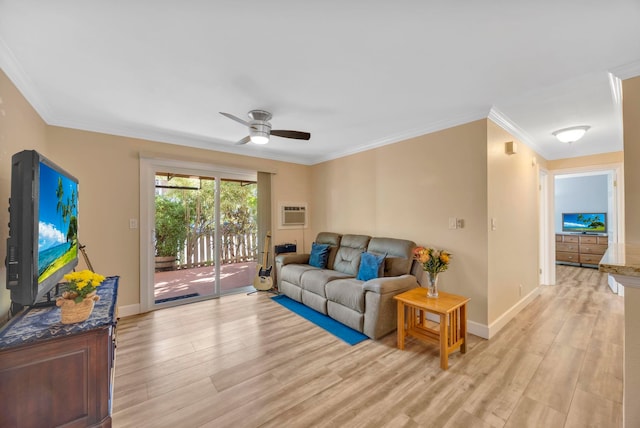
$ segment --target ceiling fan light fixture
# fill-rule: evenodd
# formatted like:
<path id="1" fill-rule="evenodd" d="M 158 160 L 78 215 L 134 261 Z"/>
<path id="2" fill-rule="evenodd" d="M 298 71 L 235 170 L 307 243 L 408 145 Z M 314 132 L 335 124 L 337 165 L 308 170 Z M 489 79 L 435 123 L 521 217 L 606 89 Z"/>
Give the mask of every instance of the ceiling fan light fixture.
<path id="1" fill-rule="evenodd" d="M 552 133 L 560 142 L 567 143 L 571 143 L 577 141 L 582 138 L 585 134 L 590 128 L 590 126 L 575 126 L 572 127 L 561 129 Z"/>
<path id="2" fill-rule="evenodd" d="M 268 135 L 252 135 L 250 138 L 252 143 L 261 145 L 266 144 L 269 142 L 269 138 Z"/>
<path id="3" fill-rule="evenodd" d="M 268 143 L 270 137 L 271 125 L 267 122 L 256 121 L 252 121 L 249 128 L 250 140 L 255 144 L 263 145 Z"/>

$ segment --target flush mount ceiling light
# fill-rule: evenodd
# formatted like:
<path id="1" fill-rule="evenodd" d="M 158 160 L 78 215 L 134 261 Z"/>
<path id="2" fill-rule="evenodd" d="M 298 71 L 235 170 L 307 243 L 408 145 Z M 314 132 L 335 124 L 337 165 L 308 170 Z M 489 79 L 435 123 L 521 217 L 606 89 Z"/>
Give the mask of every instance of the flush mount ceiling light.
<path id="1" fill-rule="evenodd" d="M 575 126 L 573 127 L 565 128 L 552 133 L 560 142 L 567 143 L 571 143 L 577 141 L 583 137 L 586 132 L 590 129 L 590 126 Z"/>

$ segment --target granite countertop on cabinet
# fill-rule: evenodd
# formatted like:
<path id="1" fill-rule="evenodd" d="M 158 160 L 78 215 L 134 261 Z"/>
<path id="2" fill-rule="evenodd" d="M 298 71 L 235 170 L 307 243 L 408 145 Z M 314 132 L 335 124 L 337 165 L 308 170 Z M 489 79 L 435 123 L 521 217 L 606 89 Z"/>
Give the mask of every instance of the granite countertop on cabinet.
<path id="1" fill-rule="evenodd" d="M 605 253 L 599 264 L 599 270 L 602 272 L 618 275 L 622 275 L 634 277 L 640 277 L 640 245 L 625 244 L 621 244 L 611 244 Z"/>

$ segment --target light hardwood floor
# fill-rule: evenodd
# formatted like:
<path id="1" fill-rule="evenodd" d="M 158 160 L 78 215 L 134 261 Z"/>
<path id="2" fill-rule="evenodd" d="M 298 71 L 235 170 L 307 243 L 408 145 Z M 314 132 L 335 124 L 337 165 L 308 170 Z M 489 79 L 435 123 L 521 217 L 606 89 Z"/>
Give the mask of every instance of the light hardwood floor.
<path id="1" fill-rule="evenodd" d="M 558 285 L 542 287 L 540 295 L 490 341 L 470 335 L 467 354 L 452 353 L 448 372 L 439 368 L 438 346 L 409 339 L 403 352 L 396 349 L 396 334 L 350 346 L 268 299 L 269 294 L 235 295 L 123 319 L 119 322 L 113 414 L 114 427 L 325 427 L 600 427 L 621 427 L 622 421 L 623 300 L 609 291 L 604 275 L 593 269 L 558 267 Z"/>

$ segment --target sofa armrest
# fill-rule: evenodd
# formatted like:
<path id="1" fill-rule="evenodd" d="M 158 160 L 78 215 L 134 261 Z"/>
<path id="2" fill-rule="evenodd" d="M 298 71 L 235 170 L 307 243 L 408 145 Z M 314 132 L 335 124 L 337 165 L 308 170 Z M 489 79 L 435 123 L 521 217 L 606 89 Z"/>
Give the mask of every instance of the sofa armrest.
<path id="1" fill-rule="evenodd" d="M 407 290 L 418 286 L 417 279 L 412 275 L 406 274 L 395 277 L 385 277 L 375 278 L 365 282 L 363 286 L 365 291 L 369 291 L 380 294 L 405 292 Z"/>
<path id="2" fill-rule="evenodd" d="M 289 264 L 308 264 L 310 256 L 310 254 L 284 253 L 286 254 L 280 254 L 276 256 L 276 264 L 283 266 Z"/>

